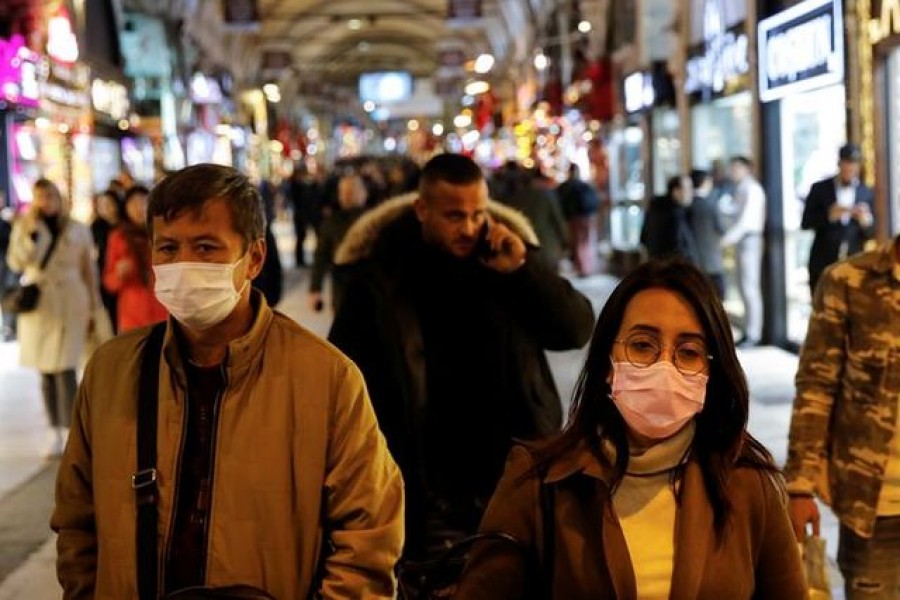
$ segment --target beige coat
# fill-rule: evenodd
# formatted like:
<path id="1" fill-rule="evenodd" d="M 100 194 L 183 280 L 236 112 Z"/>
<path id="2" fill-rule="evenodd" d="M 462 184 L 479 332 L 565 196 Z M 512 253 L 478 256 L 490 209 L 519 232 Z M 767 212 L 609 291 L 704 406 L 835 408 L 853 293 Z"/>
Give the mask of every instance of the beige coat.
<path id="1" fill-rule="evenodd" d="M 18 316 L 18 338 L 20 342 L 20 365 L 48 373 L 78 368 L 83 353 L 91 315 L 99 304 L 99 288 L 93 257 L 93 241 L 90 231 L 85 225 L 70 219 L 64 227 L 49 262 L 44 270 L 40 270 L 40 264 L 51 243 L 51 233 L 42 221 L 38 221 L 36 241 L 32 239 L 27 219 L 21 218 L 13 226 L 7 260 L 11 269 L 23 273 L 23 282 L 37 282 L 42 290 L 36 310 Z"/>
<path id="2" fill-rule="evenodd" d="M 285 317 L 270 310 L 257 292 L 258 314 L 249 334 L 230 343 L 226 371 L 227 382 L 217 426 L 207 564 L 207 585 L 247 584 L 263 588 L 280 600 L 305 599 L 316 586 L 326 598 L 391 598 L 395 592 L 394 567 L 403 543 L 403 490 L 400 474 L 379 431 L 360 372 L 342 353 Z M 145 328 L 124 334 L 99 348 L 88 365 L 77 401 L 69 442 L 59 469 L 52 526 L 59 534 L 57 571 L 67 599 L 127 600 L 136 597 L 135 500 L 130 481 L 136 465 L 136 405 L 140 352 L 148 332 Z M 158 455 L 160 553 L 164 552 L 171 535 L 178 458 L 185 418 L 185 375 L 170 321 L 160 368 Z M 325 555 L 323 582 L 316 584 L 316 570 Z"/>

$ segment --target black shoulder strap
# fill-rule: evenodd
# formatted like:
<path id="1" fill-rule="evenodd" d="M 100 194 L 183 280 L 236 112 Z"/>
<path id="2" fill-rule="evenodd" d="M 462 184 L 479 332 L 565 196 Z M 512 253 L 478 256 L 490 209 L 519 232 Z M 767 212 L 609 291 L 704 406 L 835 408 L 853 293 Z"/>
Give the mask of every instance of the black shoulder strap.
<path id="1" fill-rule="evenodd" d="M 159 366 L 166 325 L 164 321 L 154 326 L 150 331 L 141 356 L 141 366 L 138 383 L 137 430 L 137 469 L 132 478 L 132 486 L 135 492 L 137 509 L 136 548 L 137 579 L 139 600 L 155 600 L 157 596 L 158 579 L 157 532 L 158 519 L 157 508 L 158 493 L 156 463 L 156 451 Z"/>
<path id="2" fill-rule="evenodd" d="M 43 272 L 50 260 L 57 244 L 59 237 L 63 235 L 64 231 L 64 228 L 59 230 L 57 234 L 52 236 L 50 244 L 40 264 L 40 268 Z"/>

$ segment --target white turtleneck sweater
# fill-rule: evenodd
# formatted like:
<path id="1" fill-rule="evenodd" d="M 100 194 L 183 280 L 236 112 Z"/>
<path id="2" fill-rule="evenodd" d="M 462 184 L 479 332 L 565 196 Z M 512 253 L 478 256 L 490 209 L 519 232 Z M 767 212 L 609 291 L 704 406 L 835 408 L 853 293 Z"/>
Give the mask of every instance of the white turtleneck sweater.
<path id="1" fill-rule="evenodd" d="M 695 426 L 692 420 L 688 425 L 675 435 L 653 446 L 641 450 L 631 449 L 627 472 L 613 497 L 613 505 L 624 535 L 635 573 L 637 597 L 643 600 L 668 600 L 674 563 L 674 538 L 677 507 L 671 480 L 672 471 L 684 460 L 694 437 Z"/>

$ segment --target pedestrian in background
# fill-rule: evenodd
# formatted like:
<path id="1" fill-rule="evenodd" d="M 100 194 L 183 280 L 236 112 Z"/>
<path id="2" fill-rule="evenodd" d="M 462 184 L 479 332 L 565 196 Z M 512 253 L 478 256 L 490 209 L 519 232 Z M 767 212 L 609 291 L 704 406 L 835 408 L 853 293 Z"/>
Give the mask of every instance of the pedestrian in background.
<path id="1" fill-rule="evenodd" d="M 125 193 L 123 217 L 116 228 L 110 233 L 102 281 L 104 289 L 117 299 L 117 316 L 116 331 L 121 333 L 165 320 L 169 315 L 153 294 L 151 275 L 151 244 L 146 221 L 149 190 L 142 186 L 135 186 Z"/>
<path id="2" fill-rule="evenodd" d="M 110 235 L 115 228 L 119 225 L 123 217 L 123 210 L 122 199 L 113 189 L 108 189 L 95 195 L 93 217 L 90 227 L 96 251 L 96 257 L 97 273 L 102 277 L 106 270 L 107 249 Z M 116 294 L 102 285 L 100 291 L 102 303 L 115 334 L 118 322 L 117 308 L 118 304 Z"/>
<path id="3" fill-rule="evenodd" d="M 812 297 L 819 279 L 826 268 L 835 262 L 862 251 L 866 241 L 874 237 L 874 191 L 859 180 L 861 152 L 855 144 L 846 144 L 839 149 L 838 174 L 813 184 L 805 201 L 801 227 L 816 232 L 810 252 L 808 266 L 810 291 Z"/>
<path id="4" fill-rule="evenodd" d="M 557 194 L 569 228 L 570 254 L 576 274 L 582 278 L 596 272 L 597 252 L 597 214 L 600 204 L 599 196 L 592 186 L 582 179 L 578 165 L 572 164 L 569 169 L 569 178 L 557 188 Z"/>
<path id="5" fill-rule="evenodd" d="M 40 289 L 39 301 L 35 309 L 18 315 L 18 337 L 20 344 L 20 365 L 35 369 L 41 373 L 41 388 L 49 425 L 52 430 L 51 455 L 60 455 L 68 434 L 76 386 L 76 369 L 82 357 L 88 333 L 94 327 L 93 315 L 100 303 L 98 277 L 95 269 L 93 240 L 88 227 L 70 218 L 67 205 L 56 185 L 47 179 L 40 179 L 33 185 L 33 200 L 29 211 L 14 223 L 7 258 L 9 268 L 22 273 L 24 283 L 37 283 Z M 40 268 L 45 257 L 49 257 L 45 266 Z"/>
<path id="6" fill-rule="evenodd" d="M 744 348 L 758 346 L 761 340 L 763 325 L 763 304 L 761 282 L 763 243 L 763 236 L 766 219 L 766 199 L 764 189 L 752 174 L 752 162 L 746 157 L 738 156 L 731 159 L 729 166 L 731 178 L 735 185 L 734 201 L 736 208 L 736 212 L 733 224 L 723 234 L 721 241 L 722 247 L 735 247 L 736 272 L 740 294 L 744 307 L 743 334 L 737 342 L 738 346 Z"/>
<path id="7" fill-rule="evenodd" d="M 799 552 L 792 535 L 783 482 L 769 452 L 747 432 L 749 389 L 735 351 L 728 319 L 706 276 L 687 262 L 651 262 L 638 266 L 616 287 L 600 314 L 575 394 L 570 420 L 563 433 L 551 442 L 513 449 L 479 531 L 506 534 L 524 543 L 525 547 L 495 538 L 475 543 L 456 597 L 465 599 L 574 598 L 699 598 L 736 600 L 767 599 L 799 600 L 808 598 Z"/>
<path id="8" fill-rule="evenodd" d="M 666 195 L 652 198 L 645 214 L 640 236 L 640 240 L 649 258 L 658 259 L 678 257 L 696 263 L 697 259 L 696 246 L 687 215 L 687 208 L 690 204 L 691 197 L 685 181 L 680 175 L 669 178 Z"/>
<path id="9" fill-rule="evenodd" d="M 355 174 L 348 174 L 341 177 L 338 184 L 338 209 L 325 218 L 320 229 L 310 278 L 308 302 L 311 308 L 316 311 L 321 311 L 324 305 L 322 294 L 325 275 L 331 273 L 331 293 L 332 307 L 336 312 L 344 296 L 344 286 L 339 273 L 335 277 L 334 268 L 335 253 L 350 228 L 366 210 L 368 191 L 362 178 Z"/>
<path id="10" fill-rule="evenodd" d="M 2 192 L 0 192 L 0 298 L 9 289 L 16 284 L 19 274 L 12 270 L 7 264 L 7 257 L 11 236 L 12 229 L 13 209 L 4 205 Z M 15 340 L 16 334 L 16 318 L 15 314 L 0 309 L 0 342 L 6 342 Z"/>
<path id="11" fill-rule="evenodd" d="M 710 278 L 720 300 L 724 300 L 725 292 L 725 283 L 721 241 L 721 237 L 725 230 L 716 195 L 712 195 L 713 187 L 713 179 L 707 171 L 694 169 L 691 174 L 693 197 L 688 214 L 688 220 L 695 244 L 698 267 Z"/>

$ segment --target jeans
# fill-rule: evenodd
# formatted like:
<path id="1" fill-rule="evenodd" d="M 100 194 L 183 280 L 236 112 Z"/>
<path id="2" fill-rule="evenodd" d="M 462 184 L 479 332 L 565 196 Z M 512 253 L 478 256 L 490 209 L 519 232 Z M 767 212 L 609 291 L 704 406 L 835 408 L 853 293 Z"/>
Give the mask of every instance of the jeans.
<path id="1" fill-rule="evenodd" d="M 49 423 L 51 427 L 70 427 L 74 401 L 77 389 L 76 375 L 75 370 L 66 370 L 61 372 L 47 373 L 41 373 L 42 393 Z"/>
<path id="2" fill-rule="evenodd" d="M 841 526 L 838 553 L 838 563 L 845 580 L 845 590 L 846 600 L 900 600 L 900 534 L 900 516 L 877 518 L 874 535 L 871 539 L 862 538 L 845 526 Z"/>

